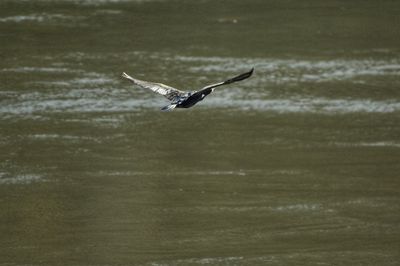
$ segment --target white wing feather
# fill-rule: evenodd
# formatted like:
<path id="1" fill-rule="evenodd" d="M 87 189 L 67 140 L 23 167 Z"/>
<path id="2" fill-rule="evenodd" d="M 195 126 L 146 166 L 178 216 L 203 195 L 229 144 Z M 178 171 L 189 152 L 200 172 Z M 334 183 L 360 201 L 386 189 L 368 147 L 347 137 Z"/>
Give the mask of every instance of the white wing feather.
<path id="1" fill-rule="evenodd" d="M 161 83 L 157 83 L 145 81 L 133 78 L 124 72 L 123 71 L 122 76 L 122 77 L 127 79 L 129 80 L 136 85 L 143 88 L 151 90 L 156 93 L 162 95 L 171 101 L 174 101 L 178 99 L 186 94 L 186 92 L 185 92 Z"/>

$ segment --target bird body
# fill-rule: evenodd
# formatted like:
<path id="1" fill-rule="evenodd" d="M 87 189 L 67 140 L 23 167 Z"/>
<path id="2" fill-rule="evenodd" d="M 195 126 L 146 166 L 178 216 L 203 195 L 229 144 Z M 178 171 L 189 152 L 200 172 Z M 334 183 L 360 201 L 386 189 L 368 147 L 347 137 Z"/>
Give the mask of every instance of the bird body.
<path id="1" fill-rule="evenodd" d="M 152 91 L 164 96 L 172 103 L 160 109 L 164 111 L 169 111 L 175 108 L 189 108 L 193 106 L 204 99 L 208 95 L 213 92 L 216 87 L 224 85 L 243 80 L 249 78 L 252 74 L 255 68 L 253 68 L 247 72 L 230 79 L 217 83 L 209 85 L 203 88 L 198 91 L 182 91 L 164 84 L 145 81 L 133 78 L 124 72 L 122 73 L 122 77 L 129 80 L 134 84 L 140 87 L 152 90 Z"/>

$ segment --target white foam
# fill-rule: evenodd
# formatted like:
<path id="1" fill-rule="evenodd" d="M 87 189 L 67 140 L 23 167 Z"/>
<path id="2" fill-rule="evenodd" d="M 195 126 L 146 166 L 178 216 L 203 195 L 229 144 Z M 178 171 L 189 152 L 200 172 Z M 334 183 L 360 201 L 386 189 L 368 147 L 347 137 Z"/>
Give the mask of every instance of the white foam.
<path id="1" fill-rule="evenodd" d="M 46 112 L 46 113 L 69 112 L 110 112 L 131 111 L 136 110 L 139 108 L 147 107 L 156 108 L 162 106 L 162 104 L 157 105 L 154 101 L 133 99 L 129 100 L 105 99 L 69 99 L 65 100 L 59 99 L 44 99 L 46 100 L 34 101 L 28 100 L 26 101 L 8 104 L 3 104 L 0 108 L 0 114 L 10 114 L 19 115 L 30 114 L 39 112 L 40 113 Z"/>
<path id="2" fill-rule="evenodd" d="M 98 77 L 96 78 L 81 78 L 73 79 L 71 82 L 71 84 L 87 85 L 87 84 L 92 85 L 113 84 L 116 82 L 112 79 L 103 77 Z"/>
<path id="3" fill-rule="evenodd" d="M 331 210 L 326 210 L 319 204 L 292 204 L 294 205 L 271 206 L 238 206 L 232 207 L 234 206 L 223 207 L 225 206 L 217 207 L 202 207 L 198 210 L 210 212 L 208 211 L 222 212 L 220 211 L 229 212 L 255 212 L 253 211 L 262 212 L 266 212 L 264 211 L 271 212 L 300 212 L 329 211 Z"/>
<path id="4" fill-rule="evenodd" d="M 285 212 L 290 211 L 316 211 L 321 210 L 321 206 L 318 204 L 296 204 L 294 205 L 290 205 L 280 206 L 272 208 L 272 210 Z"/>
<path id="5" fill-rule="evenodd" d="M 400 76 L 400 59 L 381 60 L 357 59 L 346 60 L 342 59 L 328 60 L 305 60 L 262 58 L 239 58 L 207 57 L 177 56 L 170 59 L 184 62 L 188 62 L 192 64 L 189 68 L 190 71 L 198 73 L 201 72 L 214 72 L 218 73 L 225 72 L 236 73 L 255 66 L 258 81 L 263 83 L 267 82 L 280 83 L 309 82 L 309 81 L 320 82 L 357 79 L 367 76 L 379 76 L 383 75 Z"/>
<path id="6" fill-rule="evenodd" d="M 83 77 L 79 77 L 68 80 L 50 81 L 41 81 L 27 82 L 27 84 L 37 84 L 45 86 L 58 87 L 66 87 L 66 86 L 75 88 L 78 87 L 82 87 L 86 88 L 93 87 L 98 87 L 101 85 L 113 85 L 117 84 L 117 81 L 104 75 L 92 75 L 85 73 Z M 60 70 L 49 68 L 51 69 L 37 69 L 32 71 L 51 71 L 56 72 L 58 71 L 63 72 L 80 73 L 84 73 L 78 70 L 73 71 L 66 69 L 58 69 Z M 77 91 L 77 89 L 73 89 L 66 92 L 68 93 Z M 86 89 L 87 92 L 91 90 Z"/>
<path id="7" fill-rule="evenodd" d="M 127 3 L 137 3 L 137 4 L 149 2 L 157 2 L 166 1 L 164 0 L 58 0 L 58 2 L 72 3 L 84 5 L 93 5 L 95 6 L 108 4 Z M 21 2 L 53 2 L 53 0 L 18 0 Z"/>
<path id="8" fill-rule="evenodd" d="M 364 98 L 334 98 L 312 97 L 290 94 L 279 97 L 272 95 L 271 91 L 263 90 L 270 83 L 296 84 L 300 82 L 314 82 L 335 81 L 365 82 L 369 80 L 363 77 L 367 77 L 379 75 L 390 77 L 400 75 L 400 59 L 376 60 L 345 60 L 341 59 L 333 60 L 294 60 L 284 59 L 250 58 L 175 56 L 163 53 L 130 52 L 126 58 L 139 57 L 145 57 L 149 60 L 157 60 L 161 57 L 167 61 L 172 60 L 174 64 L 179 63 L 190 71 L 196 72 L 197 80 L 192 81 L 195 85 L 203 82 L 203 77 L 207 76 L 207 80 L 214 80 L 215 76 L 231 77 L 232 73 L 239 73 L 251 67 L 256 66 L 255 75 L 246 81 L 227 88 L 219 89 L 193 108 L 225 108 L 241 110 L 249 110 L 285 113 L 307 113 L 336 114 L 361 112 L 366 113 L 388 113 L 400 111 L 400 100 L 394 98 L 379 100 Z M 53 63 L 50 67 L 37 67 L 27 66 L 4 68 L 2 72 L 22 72 L 75 73 L 74 77 L 68 80 L 45 80 L 32 82 L 27 81 L 24 85 L 35 84 L 44 85 L 45 89 L 41 92 L 23 92 L 13 91 L 8 88 L 6 92 L 0 92 L 6 96 L 0 107 L 0 115 L 12 114 L 17 115 L 38 113 L 69 112 L 122 112 L 150 108 L 157 110 L 169 102 L 162 97 L 140 89 L 132 90 L 128 84 L 124 83 L 127 89 L 117 88 L 120 84 L 117 76 L 106 75 L 102 73 L 88 72 Z M 69 53 L 65 57 L 75 59 L 92 59 L 96 60 L 104 57 L 97 54 Z"/>
<path id="9" fill-rule="evenodd" d="M 69 69 L 70 68 L 56 67 L 16 67 L 14 68 L 5 68 L 0 71 L 5 72 L 17 72 L 21 73 L 38 72 L 52 72 L 50 73 L 57 72 L 63 73 L 68 72 L 73 73 L 77 73 L 81 72 L 81 71 Z"/>
<path id="10" fill-rule="evenodd" d="M 72 21 L 77 19 L 81 19 L 81 17 L 74 17 L 61 14 L 53 14 L 41 13 L 43 14 L 38 14 L 20 15 L 5 17 L 0 18 L 0 22 L 6 23 L 11 22 L 15 23 L 26 22 L 39 22 L 37 23 L 47 22 L 51 21 L 58 22 Z"/>
<path id="11" fill-rule="evenodd" d="M 372 142 L 346 143 L 341 142 L 339 143 L 335 143 L 333 144 L 339 146 L 352 147 L 387 147 L 400 148 L 400 143 L 392 141 L 380 141 L 378 142 Z"/>
<path id="12" fill-rule="evenodd" d="M 0 172 L 0 185 L 15 184 L 30 184 L 34 182 L 36 182 L 42 179 L 42 177 L 38 175 L 28 174 L 22 174 L 11 177 L 8 177 L 8 175 L 6 173 Z"/>
<path id="13" fill-rule="evenodd" d="M 378 147 L 393 147 L 400 148 L 400 143 L 392 142 L 387 142 L 384 141 L 380 142 L 364 143 L 360 143 L 361 146 Z"/>
<path id="14" fill-rule="evenodd" d="M 221 175 L 228 176 L 226 175 L 241 176 L 246 176 L 246 172 L 240 170 L 238 171 L 198 171 L 185 173 L 185 174 L 189 174 L 194 175 L 192 174 L 199 175 L 214 175 L 218 176 Z"/>
<path id="15" fill-rule="evenodd" d="M 206 264 L 211 264 L 213 265 L 221 263 L 227 264 L 234 263 L 238 263 L 244 259 L 244 257 L 240 256 L 234 256 L 236 257 L 230 256 L 232 257 L 219 257 L 199 258 L 195 258 L 182 260 L 179 262 L 186 263 Z"/>
<path id="16" fill-rule="evenodd" d="M 89 136 L 80 136 L 70 135 L 52 134 L 30 134 L 32 135 L 28 135 L 28 138 L 36 140 L 43 140 L 60 139 L 71 141 L 88 140 L 96 140 L 96 138 Z"/>
<path id="17" fill-rule="evenodd" d="M 272 111 L 282 113 L 295 113 L 293 112 L 304 113 L 308 112 L 315 113 L 323 113 L 327 114 L 342 113 L 367 112 L 368 113 L 387 113 L 400 111 L 400 102 L 392 100 L 383 101 L 364 99 L 339 99 L 317 98 L 313 98 L 291 97 L 287 99 L 238 99 L 237 94 L 233 94 L 230 92 L 223 94 L 215 95 L 206 99 L 203 104 L 207 106 L 236 108 L 246 110 Z"/>
<path id="18" fill-rule="evenodd" d="M 23 94 L 19 95 L 17 100 L 3 101 L 0 107 L 0 114 L 30 114 L 38 112 L 120 112 L 137 110 L 143 108 L 149 108 L 158 109 L 169 103 L 161 97 L 151 98 L 145 96 L 138 99 L 134 98 L 118 90 L 96 89 L 75 89 L 64 93 L 54 94 L 39 93 L 39 92 Z M 286 99 L 240 99 L 240 95 L 229 93 L 216 93 L 197 105 L 195 108 L 230 108 L 242 110 L 268 111 L 282 113 L 310 113 L 333 114 L 354 113 L 358 112 L 369 113 L 388 113 L 400 111 L 400 102 L 392 100 L 383 101 L 364 99 L 339 99 L 317 98 L 307 98 L 293 97 Z"/>
<path id="19" fill-rule="evenodd" d="M 155 2 L 161 2 L 166 0 L 69 0 L 69 1 L 87 5 L 101 5 L 105 4 L 122 3 L 138 3 Z"/>
<path id="20" fill-rule="evenodd" d="M 170 260 L 166 262 L 161 261 L 157 262 L 156 261 L 147 263 L 144 265 L 155 266 L 163 266 L 172 265 L 176 266 L 183 265 L 241 265 L 241 264 L 245 259 L 244 257 L 240 256 L 229 256 L 227 257 L 218 257 L 190 258 L 174 260 Z"/>

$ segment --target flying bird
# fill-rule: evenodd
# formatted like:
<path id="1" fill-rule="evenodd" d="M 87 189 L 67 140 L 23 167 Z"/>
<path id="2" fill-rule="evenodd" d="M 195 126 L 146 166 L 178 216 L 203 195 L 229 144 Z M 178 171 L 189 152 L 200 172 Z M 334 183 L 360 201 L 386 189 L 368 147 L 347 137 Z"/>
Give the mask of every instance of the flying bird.
<path id="1" fill-rule="evenodd" d="M 213 92 L 216 87 L 224 85 L 229 84 L 249 78 L 253 74 L 254 68 L 250 69 L 252 70 L 234 77 L 225 81 L 213 84 L 206 86 L 201 89 L 197 91 L 182 91 L 164 84 L 145 81 L 133 78 L 124 72 L 122 73 L 122 77 L 130 81 L 134 84 L 140 87 L 150 90 L 166 97 L 172 103 L 160 109 L 164 111 L 169 111 L 175 108 L 189 108 L 193 106 L 204 99 L 208 95 Z"/>

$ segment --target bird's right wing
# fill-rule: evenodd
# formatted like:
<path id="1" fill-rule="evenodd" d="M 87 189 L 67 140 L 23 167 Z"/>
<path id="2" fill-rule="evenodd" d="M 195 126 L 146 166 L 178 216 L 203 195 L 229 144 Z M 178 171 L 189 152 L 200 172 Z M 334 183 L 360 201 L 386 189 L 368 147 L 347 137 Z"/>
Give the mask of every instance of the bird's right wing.
<path id="1" fill-rule="evenodd" d="M 199 92 L 210 90 L 215 88 L 216 87 L 224 85 L 229 84 L 246 79 L 250 77 L 253 73 L 254 69 L 253 67 L 250 71 L 244 73 L 227 80 L 226 80 L 222 82 L 217 83 L 209 85 L 201 89 Z"/>
<path id="2" fill-rule="evenodd" d="M 176 100 L 180 97 L 185 95 L 186 93 L 185 92 L 166 85 L 161 83 L 157 83 L 145 81 L 133 78 L 124 72 L 123 71 L 122 76 L 123 78 L 127 79 L 136 85 L 143 88 L 152 90 L 152 91 L 164 96 L 165 97 L 171 101 L 175 101 Z"/>

